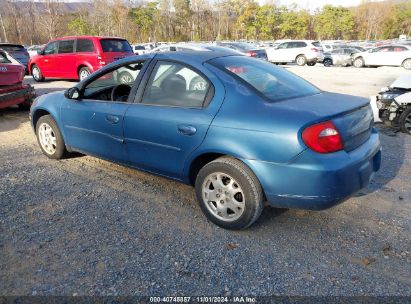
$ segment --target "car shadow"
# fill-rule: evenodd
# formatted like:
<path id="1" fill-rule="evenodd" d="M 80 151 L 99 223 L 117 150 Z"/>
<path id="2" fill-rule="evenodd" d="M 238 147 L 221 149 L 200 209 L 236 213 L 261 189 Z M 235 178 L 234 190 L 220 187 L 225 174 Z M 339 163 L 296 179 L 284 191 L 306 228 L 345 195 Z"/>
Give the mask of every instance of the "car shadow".
<path id="1" fill-rule="evenodd" d="M 11 131 L 11 130 L 19 128 L 20 125 L 29 121 L 29 111 L 27 110 L 22 110 L 16 106 L 11 106 L 11 107 L 0 109 L 0 133 L 3 132 Z"/>

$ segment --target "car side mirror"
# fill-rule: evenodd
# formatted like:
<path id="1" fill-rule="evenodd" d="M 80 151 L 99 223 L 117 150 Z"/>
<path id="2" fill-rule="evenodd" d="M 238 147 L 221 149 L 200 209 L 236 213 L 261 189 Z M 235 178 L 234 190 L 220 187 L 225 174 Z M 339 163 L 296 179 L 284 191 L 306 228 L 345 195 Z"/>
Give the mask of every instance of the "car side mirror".
<path id="1" fill-rule="evenodd" d="M 66 98 L 71 99 L 78 100 L 80 97 L 80 92 L 79 88 L 75 87 L 74 87 L 67 89 L 64 94 Z"/>

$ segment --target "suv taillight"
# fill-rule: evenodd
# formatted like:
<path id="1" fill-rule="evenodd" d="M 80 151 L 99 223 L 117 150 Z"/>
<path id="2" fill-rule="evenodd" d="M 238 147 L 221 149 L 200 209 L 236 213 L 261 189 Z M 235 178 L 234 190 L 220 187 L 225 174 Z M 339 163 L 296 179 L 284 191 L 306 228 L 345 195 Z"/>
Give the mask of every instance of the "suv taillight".
<path id="1" fill-rule="evenodd" d="M 257 57 L 257 53 L 253 51 L 248 51 L 247 53 L 246 51 L 246 56 L 253 57 Z"/>
<path id="2" fill-rule="evenodd" d="M 343 142 L 341 137 L 337 129 L 331 121 L 328 121 L 316 124 L 315 124 L 306 128 L 302 134 L 302 138 L 305 144 L 311 149 L 316 152 L 321 153 L 329 153 L 339 151 L 343 149 Z"/>
<path id="3" fill-rule="evenodd" d="M 316 48 L 311 48 L 311 51 L 318 52 L 320 50 Z"/>

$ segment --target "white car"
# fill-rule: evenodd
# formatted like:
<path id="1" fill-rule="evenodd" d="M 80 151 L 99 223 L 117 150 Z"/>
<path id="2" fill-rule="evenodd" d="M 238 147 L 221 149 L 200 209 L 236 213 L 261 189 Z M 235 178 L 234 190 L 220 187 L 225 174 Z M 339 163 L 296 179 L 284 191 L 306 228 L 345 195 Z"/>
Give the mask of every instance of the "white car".
<path id="1" fill-rule="evenodd" d="M 387 45 L 374 48 L 367 51 L 358 53 L 353 56 L 353 65 L 358 68 L 366 66 L 401 66 L 408 70 L 411 70 L 411 46 L 405 45 Z"/>
<path id="2" fill-rule="evenodd" d="M 275 63 L 288 63 L 295 62 L 299 65 L 302 66 L 306 64 L 311 66 L 316 64 L 318 61 L 322 61 L 324 57 L 323 49 L 320 42 L 312 40 L 300 40 L 296 41 L 289 41 L 281 43 L 277 47 L 273 48 L 267 48 L 266 50 L 268 61 Z"/>

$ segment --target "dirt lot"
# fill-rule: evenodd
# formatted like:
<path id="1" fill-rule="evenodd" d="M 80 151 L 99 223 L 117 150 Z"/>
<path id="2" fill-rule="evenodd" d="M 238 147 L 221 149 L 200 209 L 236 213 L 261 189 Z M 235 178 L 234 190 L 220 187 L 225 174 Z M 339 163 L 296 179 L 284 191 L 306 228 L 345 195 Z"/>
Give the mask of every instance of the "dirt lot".
<path id="1" fill-rule="evenodd" d="M 313 212 L 266 208 L 257 223 L 248 230 L 237 232 L 223 230 L 208 222 L 202 214 L 196 202 L 193 189 L 175 182 L 112 164 L 90 157 L 75 157 L 61 161 L 48 160 L 40 151 L 28 120 L 28 113 L 13 108 L 0 111 L 0 295 L 230 295 L 411 295 L 411 152 L 411 136 L 406 136 L 380 127 L 383 150 L 382 168 L 370 186 L 357 196 L 334 208 L 321 212 Z M 324 90 L 368 97 L 406 71 L 401 68 L 361 69 L 287 66 L 286 68 L 306 78 Z M 73 82 L 56 81 L 35 85 L 40 94 L 72 86 Z"/>

